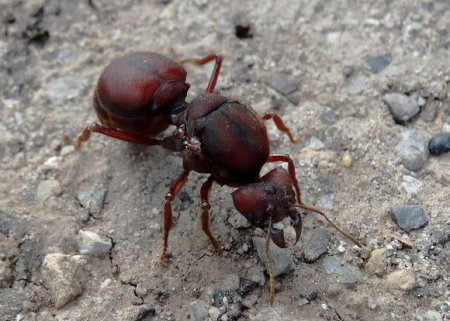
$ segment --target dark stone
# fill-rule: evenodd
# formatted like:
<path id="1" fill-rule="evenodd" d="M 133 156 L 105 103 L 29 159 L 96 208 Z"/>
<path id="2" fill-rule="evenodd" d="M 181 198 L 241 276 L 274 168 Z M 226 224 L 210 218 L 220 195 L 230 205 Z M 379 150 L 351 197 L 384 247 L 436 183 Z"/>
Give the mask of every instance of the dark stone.
<path id="1" fill-rule="evenodd" d="M 253 31 L 250 25 L 236 25 L 235 28 L 235 34 L 237 38 L 242 39 L 249 39 L 253 38 Z"/>
<path id="2" fill-rule="evenodd" d="M 391 63 L 392 59 L 392 55 L 389 53 L 386 54 L 377 56 L 372 56 L 366 57 L 366 62 L 368 65 L 370 69 L 373 74 L 378 74 L 381 72 Z"/>
<path id="3" fill-rule="evenodd" d="M 314 291 L 310 293 L 305 297 L 309 302 L 311 302 L 317 299 L 318 295 L 318 292 L 316 291 Z"/>
<path id="4" fill-rule="evenodd" d="M 428 223 L 429 219 L 422 206 L 413 205 L 411 206 L 399 206 L 391 208 L 391 213 L 393 218 L 400 227 L 402 229 L 407 232 L 408 232 L 414 229 L 418 229 L 424 226 Z"/>
<path id="5" fill-rule="evenodd" d="M 233 320 L 239 318 L 242 312 L 243 304 L 242 305 L 243 298 L 235 291 L 218 291 L 213 296 L 214 304 L 218 309 L 226 305 L 227 308 L 227 316 Z M 224 298 L 226 298 L 226 304 L 224 302 Z"/>
<path id="6" fill-rule="evenodd" d="M 450 151 L 450 133 L 442 133 L 436 135 L 430 139 L 429 144 L 429 150 L 430 154 L 436 156 Z"/>
<path id="7" fill-rule="evenodd" d="M 258 284 L 254 281 L 249 279 L 243 278 L 241 276 L 238 292 L 239 294 L 244 295 L 256 288 Z"/>
<path id="8" fill-rule="evenodd" d="M 153 308 L 149 306 L 145 306 L 144 308 L 143 306 L 136 317 L 135 321 L 148 321 L 152 319 L 152 318 L 156 316 L 156 310 Z"/>

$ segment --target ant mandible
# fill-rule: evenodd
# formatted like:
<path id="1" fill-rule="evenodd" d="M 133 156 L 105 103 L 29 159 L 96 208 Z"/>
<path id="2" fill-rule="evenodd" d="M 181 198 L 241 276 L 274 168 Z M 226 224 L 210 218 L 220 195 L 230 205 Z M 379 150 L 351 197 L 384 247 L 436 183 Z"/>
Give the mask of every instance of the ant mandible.
<path id="1" fill-rule="evenodd" d="M 189 103 L 185 101 L 189 85 L 186 81 L 186 70 L 178 63 L 160 54 L 149 52 L 135 52 L 112 61 L 101 74 L 94 92 L 93 104 L 101 125 L 96 123 L 86 127 L 74 144 L 78 148 L 95 132 L 128 142 L 149 146 L 160 146 L 168 150 L 180 152 L 183 160 L 183 172 L 171 185 L 164 202 L 164 241 L 160 261 L 164 265 L 167 253 L 169 232 L 172 225 L 172 202 L 186 182 L 190 171 L 211 174 L 199 190 L 202 203 L 202 227 L 218 254 L 222 251 L 210 229 L 209 210 L 209 194 L 213 183 L 240 188 L 232 194 L 235 206 L 253 225 L 268 229 L 265 249 L 268 255 L 269 236 L 279 247 L 286 247 L 285 234 L 271 227 L 288 217 L 295 232 L 295 242 L 299 240 L 301 229 L 301 215 L 293 208 L 298 207 L 318 213 L 326 217 L 321 211 L 302 204 L 294 163 L 288 154 L 270 154 L 268 136 L 264 121 L 273 119 L 277 128 L 288 136 L 291 142 L 297 142 L 278 114 L 268 112 L 261 119 L 253 108 L 236 100 L 214 93 L 223 58 L 217 55 L 210 55 L 200 59 L 185 59 L 179 63 L 191 62 L 201 66 L 215 60 L 214 68 L 205 92 Z M 288 170 L 273 170 L 260 179 L 260 171 L 264 164 L 278 161 L 287 162 Z M 174 135 L 161 139 L 151 138 L 166 129 L 170 125 L 176 125 Z M 271 278 L 271 306 L 274 297 L 273 273 L 269 271 Z M 360 246 L 357 241 L 344 233 L 356 244 Z M 270 270 L 270 259 L 268 259 L 268 270 Z"/>

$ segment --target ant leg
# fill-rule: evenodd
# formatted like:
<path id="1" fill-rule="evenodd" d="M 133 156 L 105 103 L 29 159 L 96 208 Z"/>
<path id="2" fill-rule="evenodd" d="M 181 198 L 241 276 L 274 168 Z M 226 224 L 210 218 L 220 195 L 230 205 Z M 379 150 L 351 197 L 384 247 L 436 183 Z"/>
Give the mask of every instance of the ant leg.
<path id="1" fill-rule="evenodd" d="M 210 229 L 209 209 L 211 207 L 208 201 L 209 199 L 209 193 L 213 184 L 214 180 L 210 175 L 206 182 L 202 185 L 201 189 L 202 211 L 202 229 L 209 238 L 217 253 L 220 254 L 222 253 L 222 249 L 220 248 L 219 244 L 213 235 Z"/>
<path id="2" fill-rule="evenodd" d="M 311 211 L 323 216 L 330 225 L 338 231 L 349 239 L 356 245 L 360 248 L 362 248 L 362 246 L 360 242 L 350 235 L 342 230 L 337 226 L 327 217 L 325 213 L 315 208 L 311 207 L 302 204 L 300 205 L 295 205 L 293 206 L 298 207 L 308 211 Z"/>
<path id="3" fill-rule="evenodd" d="M 143 136 L 132 134 L 102 126 L 96 123 L 93 123 L 85 128 L 83 132 L 77 139 L 74 144 L 77 149 L 81 148 L 82 143 L 88 141 L 92 132 L 95 132 L 111 137 L 128 142 L 149 146 L 162 145 L 162 140 L 154 139 Z"/>
<path id="4" fill-rule="evenodd" d="M 304 205 L 303 204 L 301 200 L 301 194 L 299 184 L 296 175 L 295 167 L 293 161 L 289 155 L 285 154 L 271 154 L 273 155 L 269 155 L 267 162 L 272 162 L 283 161 L 288 163 L 288 170 L 289 172 L 295 188 L 298 202 L 300 205 Z"/>
<path id="5" fill-rule="evenodd" d="M 274 302 L 275 292 L 274 280 L 274 276 L 271 259 L 269 255 L 270 236 L 270 232 L 272 224 L 272 218 L 270 218 L 269 221 L 268 231 L 266 236 L 265 249 L 267 261 L 267 271 L 269 275 L 269 285 L 270 291 L 269 306 L 272 307 Z"/>
<path id="6" fill-rule="evenodd" d="M 185 170 L 172 184 L 168 192 L 165 197 L 164 210 L 164 243 L 162 252 L 160 257 L 160 261 L 162 265 L 164 265 L 167 252 L 169 232 L 171 228 L 172 222 L 172 211 L 171 204 L 175 197 L 180 191 L 186 182 L 188 177 L 189 171 Z"/>
<path id="7" fill-rule="evenodd" d="M 215 54 L 213 54 L 199 59 L 191 58 L 183 59 L 179 61 L 182 64 L 186 62 L 191 62 L 201 66 L 204 65 L 213 60 L 215 60 L 215 65 L 208 85 L 205 91 L 207 93 L 213 93 L 217 82 L 221 67 L 223 59 L 223 57 Z"/>
<path id="8" fill-rule="evenodd" d="M 286 127 L 281 117 L 275 113 L 267 112 L 262 118 L 263 121 L 266 121 L 270 119 L 273 119 L 278 130 L 282 131 L 282 132 L 286 133 L 292 143 L 297 143 L 298 139 L 299 138 L 295 139 L 294 138 L 291 132 L 288 127 Z"/>

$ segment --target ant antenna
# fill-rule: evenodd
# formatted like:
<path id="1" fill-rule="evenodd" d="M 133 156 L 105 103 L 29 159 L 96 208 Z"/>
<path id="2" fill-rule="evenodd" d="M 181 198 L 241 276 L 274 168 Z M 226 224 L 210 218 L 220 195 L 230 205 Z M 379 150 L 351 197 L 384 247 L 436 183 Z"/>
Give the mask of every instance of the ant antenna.
<path id="1" fill-rule="evenodd" d="M 325 213 L 315 208 L 311 207 L 301 204 L 295 204 L 297 205 L 293 205 L 293 206 L 301 208 L 308 211 L 314 212 L 318 214 L 323 216 L 331 226 L 335 228 L 338 231 L 349 239 L 356 245 L 360 248 L 362 248 L 362 246 L 360 242 L 350 235 L 342 230 L 338 227 L 329 219 Z"/>

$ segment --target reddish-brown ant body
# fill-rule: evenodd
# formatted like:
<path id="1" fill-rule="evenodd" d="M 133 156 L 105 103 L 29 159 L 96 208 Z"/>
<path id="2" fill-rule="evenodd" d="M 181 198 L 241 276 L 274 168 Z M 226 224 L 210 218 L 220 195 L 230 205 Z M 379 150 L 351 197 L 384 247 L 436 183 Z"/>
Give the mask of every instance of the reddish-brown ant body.
<path id="1" fill-rule="evenodd" d="M 261 119 L 251 107 L 240 102 L 214 93 L 223 58 L 214 54 L 201 59 L 186 59 L 182 62 L 191 62 L 202 65 L 214 60 L 215 66 L 205 93 L 200 95 L 188 104 L 185 100 L 190 85 L 186 83 L 186 70 L 178 63 L 164 56 L 149 52 L 139 52 L 126 55 L 113 61 L 103 72 L 98 81 L 94 94 L 94 107 L 101 125 L 94 123 L 86 128 L 76 142 L 77 148 L 89 138 L 92 131 L 125 141 L 150 146 L 157 145 L 169 150 L 181 152 L 183 162 L 183 172 L 172 184 L 165 198 L 164 209 L 164 243 L 160 260 L 164 264 L 167 252 L 169 232 L 172 224 L 172 214 L 171 203 L 186 182 L 190 171 L 211 174 L 202 186 L 200 192 L 202 204 L 202 228 L 218 253 L 222 250 L 210 230 L 209 213 L 209 193 L 214 182 L 223 185 L 240 188 L 233 193 L 233 199 L 236 207 L 253 225 L 268 229 L 267 240 L 271 237 L 277 246 L 286 247 L 283 233 L 271 227 L 289 216 L 290 223 L 296 232 L 295 243 L 299 239 L 301 228 L 301 217 L 294 207 L 298 207 L 324 214 L 319 211 L 302 204 L 299 185 L 296 177 L 294 164 L 289 155 L 270 154 L 267 131 L 263 121 L 273 119 L 278 129 L 286 133 L 292 142 L 296 142 L 293 136 L 278 115 L 268 112 Z M 280 161 L 287 162 L 288 170 L 275 169 L 260 179 L 260 170 L 265 163 Z M 152 138 L 170 125 L 176 125 L 174 135 L 161 139 Z"/>

